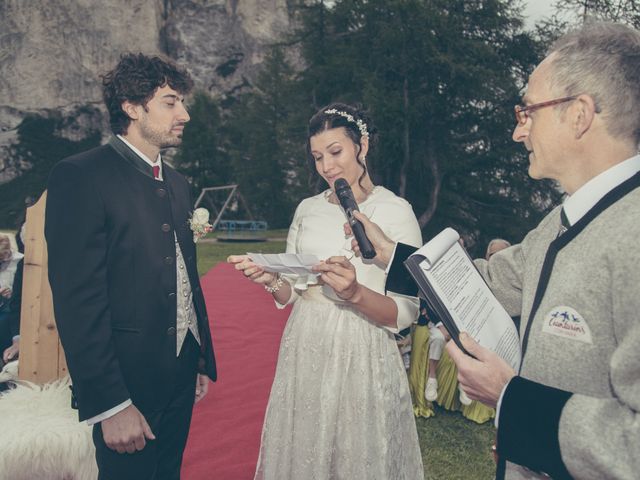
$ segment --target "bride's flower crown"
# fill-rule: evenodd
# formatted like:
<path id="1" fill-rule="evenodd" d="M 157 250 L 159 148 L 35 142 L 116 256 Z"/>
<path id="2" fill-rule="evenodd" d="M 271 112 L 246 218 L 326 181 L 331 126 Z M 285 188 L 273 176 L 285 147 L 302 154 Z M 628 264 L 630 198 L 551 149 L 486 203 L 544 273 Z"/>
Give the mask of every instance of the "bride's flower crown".
<path id="1" fill-rule="evenodd" d="M 343 117 L 348 121 L 352 123 L 355 123 L 360 132 L 361 136 L 364 137 L 369 138 L 369 134 L 368 132 L 366 123 L 360 119 L 356 119 L 349 113 L 344 111 L 340 111 L 336 109 L 329 109 L 324 111 L 325 114 L 334 114 Z"/>

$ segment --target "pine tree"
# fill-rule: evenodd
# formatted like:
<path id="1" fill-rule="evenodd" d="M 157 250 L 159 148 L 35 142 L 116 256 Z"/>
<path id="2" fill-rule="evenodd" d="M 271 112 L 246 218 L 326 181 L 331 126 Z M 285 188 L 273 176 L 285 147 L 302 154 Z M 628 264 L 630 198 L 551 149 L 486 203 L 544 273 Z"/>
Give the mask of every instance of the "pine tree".
<path id="1" fill-rule="evenodd" d="M 296 204 L 304 194 L 307 176 L 304 143 L 307 113 L 301 106 L 294 87 L 295 73 L 286 60 L 282 49 L 275 47 L 265 60 L 263 69 L 256 82 L 253 91 L 240 97 L 233 110 L 229 123 L 229 149 L 233 162 L 234 178 L 254 215 L 260 220 L 266 220 L 272 228 L 288 227 Z"/>
<path id="2" fill-rule="evenodd" d="M 183 142 L 174 158 L 174 162 L 177 168 L 189 178 L 195 193 L 206 187 L 220 186 L 232 183 L 232 168 L 229 156 L 223 147 L 225 140 L 224 127 L 217 101 L 205 92 L 200 91 L 195 93 L 189 106 L 188 111 L 191 118 L 184 131 Z"/>

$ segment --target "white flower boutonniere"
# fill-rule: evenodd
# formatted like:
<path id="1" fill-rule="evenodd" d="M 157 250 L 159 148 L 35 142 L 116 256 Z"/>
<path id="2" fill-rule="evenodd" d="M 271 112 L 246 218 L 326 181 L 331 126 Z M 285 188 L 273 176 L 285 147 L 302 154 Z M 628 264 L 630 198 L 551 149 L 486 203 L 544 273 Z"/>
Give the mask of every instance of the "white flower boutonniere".
<path id="1" fill-rule="evenodd" d="M 209 218 L 210 216 L 208 210 L 204 208 L 196 208 L 193 212 L 189 220 L 189 224 L 191 229 L 193 233 L 193 237 L 194 243 L 205 236 L 209 232 L 213 231 L 213 226 L 209 223 Z"/>

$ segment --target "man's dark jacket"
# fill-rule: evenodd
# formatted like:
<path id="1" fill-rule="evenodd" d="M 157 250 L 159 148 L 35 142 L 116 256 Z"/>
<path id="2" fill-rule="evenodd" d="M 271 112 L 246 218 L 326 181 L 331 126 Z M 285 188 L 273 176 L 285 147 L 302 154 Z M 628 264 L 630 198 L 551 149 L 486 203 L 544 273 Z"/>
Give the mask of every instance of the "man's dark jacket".
<path id="1" fill-rule="evenodd" d="M 181 247 L 191 285 L 201 341 L 200 371 L 215 381 L 216 371 L 207 313 L 196 266 L 196 249 L 188 222 L 192 207 L 189 185 L 183 177 L 164 163 L 162 183 L 154 179 L 149 166 L 115 136 L 108 144 L 66 159 L 57 164 L 50 175 L 46 210 L 45 233 L 48 246 L 48 266 L 56 321 L 73 383 L 81 420 L 100 414 L 130 398 L 142 412 L 162 409 L 170 394 L 177 366 L 176 355 L 176 252 L 174 232 Z"/>

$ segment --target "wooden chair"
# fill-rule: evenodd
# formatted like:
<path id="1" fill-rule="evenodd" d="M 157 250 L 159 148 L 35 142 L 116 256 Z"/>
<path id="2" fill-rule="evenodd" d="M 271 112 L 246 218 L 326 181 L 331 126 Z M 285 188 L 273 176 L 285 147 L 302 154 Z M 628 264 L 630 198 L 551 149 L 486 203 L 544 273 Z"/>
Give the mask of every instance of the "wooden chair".
<path id="1" fill-rule="evenodd" d="M 48 261 L 46 241 L 44 235 L 44 220 L 46 200 L 46 190 L 39 200 L 27 212 L 24 243 L 25 247 L 23 293 L 21 308 L 19 378 L 39 384 L 44 384 L 63 377 L 68 374 L 64 352 L 60 342 L 54 316 L 51 290 L 48 279 Z"/>

